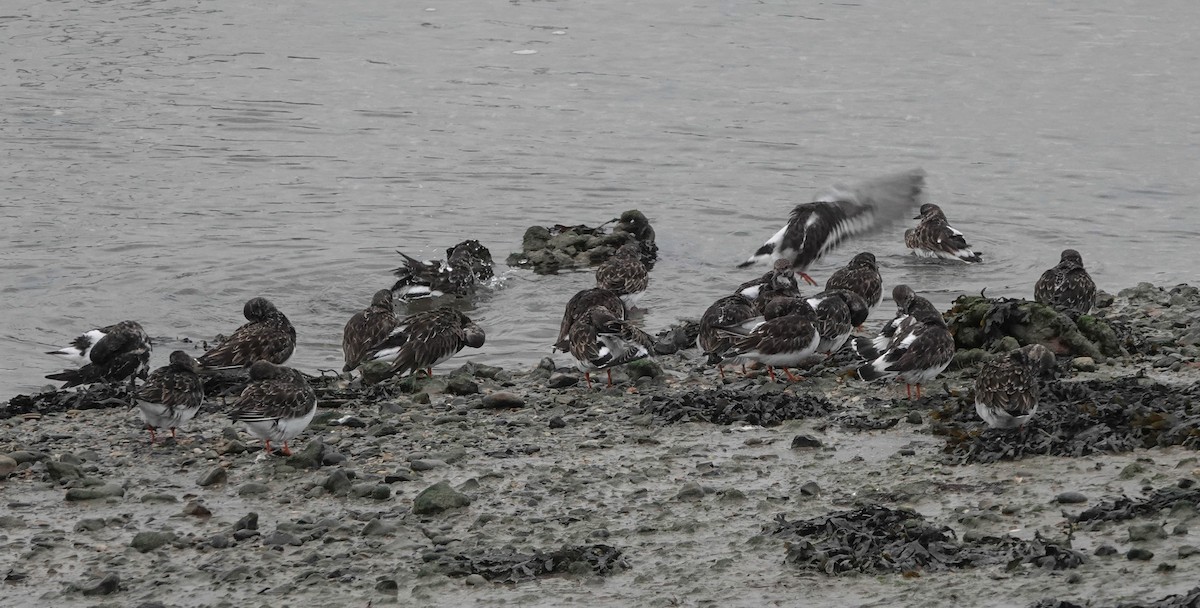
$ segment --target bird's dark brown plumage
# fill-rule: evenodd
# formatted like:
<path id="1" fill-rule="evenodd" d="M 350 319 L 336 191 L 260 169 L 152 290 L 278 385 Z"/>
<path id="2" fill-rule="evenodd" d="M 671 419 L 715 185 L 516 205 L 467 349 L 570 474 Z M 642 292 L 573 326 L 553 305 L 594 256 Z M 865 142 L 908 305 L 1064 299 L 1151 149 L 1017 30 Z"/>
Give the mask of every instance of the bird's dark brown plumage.
<path id="1" fill-rule="evenodd" d="M 1094 282 L 1084 267 L 1081 256 L 1076 250 L 1069 249 L 1062 251 L 1059 264 L 1043 273 L 1035 285 L 1034 296 L 1036 301 L 1072 316 L 1087 314 L 1094 305 L 1096 289 Z"/>
<path id="2" fill-rule="evenodd" d="M 351 317 L 344 327 L 342 344 L 345 364 L 343 368 L 343 372 L 350 372 L 359 366 L 366 358 L 371 349 L 388 337 L 398 324 L 398 318 L 393 309 L 393 296 L 391 290 L 386 289 L 375 292 L 370 306 Z"/>
<path id="3" fill-rule="evenodd" d="M 118 382 L 129 379 L 132 387 L 133 378 L 146 378 L 149 371 L 149 361 L 152 350 L 150 338 L 138 322 L 126 320 L 102 329 L 103 337 L 91 345 L 85 364 L 80 368 L 47 375 L 47 379 L 64 381 L 63 388 L 102 382 Z"/>
<path id="4" fill-rule="evenodd" d="M 879 272 L 875 256 L 868 252 L 862 252 L 853 257 L 846 266 L 834 272 L 826 282 L 825 290 L 843 289 L 856 293 L 862 297 L 872 309 L 882 301 L 882 278 Z"/>
<path id="5" fill-rule="evenodd" d="M 197 359 L 201 366 L 208 368 L 221 367 L 248 366 L 260 360 L 281 364 L 287 361 L 295 350 L 297 333 L 287 317 L 265 298 L 256 296 L 245 303 L 243 313 L 248 322 L 237 328 L 226 340 Z"/>

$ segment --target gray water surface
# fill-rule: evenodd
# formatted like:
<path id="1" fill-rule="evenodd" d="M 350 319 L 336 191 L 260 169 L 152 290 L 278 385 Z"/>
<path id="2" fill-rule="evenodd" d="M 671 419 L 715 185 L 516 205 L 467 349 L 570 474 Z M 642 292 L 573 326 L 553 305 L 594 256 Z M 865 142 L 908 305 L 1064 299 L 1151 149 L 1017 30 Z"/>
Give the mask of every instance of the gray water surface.
<path id="1" fill-rule="evenodd" d="M 453 242 L 477 237 L 502 261 L 530 224 L 601 223 L 632 207 L 647 213 L 658 232 L 660 255 L 644 305 L 648 331 L 699 313 L 738 283 L 765 270 L 733 268 L 782 224 L 788 211 L 826 185 L 919 166 L 928 170 L 930 196 L 987 259 L 981 266 L 929 264 L 905 254 L 900 224 L 838 250 L 809 271 L 821 281 L 860 249 L 876 252 L 889 286 L 905 281 L 944 306 L 960 293 L 1023 296 L 1064 247 L 1078 248 L 1101 288 L 1116 290 L 1139 282 L 1194 282 L 1200 166 L 1200 4 L 1194 2 L 964 3 L 947 0 L 840 3 L 758 2 L 361 1 L 264 3 L 227 0 L 109 2 L 11 0 L 0 11 L 0 156 L 5 170 L 0 212 L 4 315 L 0 319 L 0 395 L 36 390 L 60 362 L 41 353 L 96 325 L 136 318 L 156 337 L 155 366 L 185 339 L 206 340 L 239 326 L 243 301 L 258 295 L 270 297 L 296 324 L 301 344 L 290 364 L 308 372 L 340 367 L 340 327 L 378 289 L 389 286 L 398 248 L 417 257 L 440 257 Z M 593 280 L 588 272 L 546 277 L 502 267 L 500 287 L 480 299 L 473 314 L 489 334 L 472 360 L 526 368 L 548 353 L 565 300 Z"/>

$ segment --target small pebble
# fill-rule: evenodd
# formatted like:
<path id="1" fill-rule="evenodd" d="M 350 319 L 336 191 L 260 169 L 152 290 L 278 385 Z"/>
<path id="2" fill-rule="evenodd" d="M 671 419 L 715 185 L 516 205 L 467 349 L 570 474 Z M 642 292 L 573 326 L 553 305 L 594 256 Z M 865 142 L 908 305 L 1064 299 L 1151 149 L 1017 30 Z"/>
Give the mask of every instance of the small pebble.
<path id="1" fill-rule="evenodd" d="M 677 494 L 676 498 L 680 500 L 685 500 L 689 501 L 703 499 L 705 492 L 702 486 L 695 482 L 687 482 Z"/>
<path id="2" fill-rule="evenodd" d="M 269 493 L 270 489 L 265 483 L 255 482 L 249 482 L 239 487 L 237 493 L 241 496 L 251 496 Z"/>
<path id="3" fill-rule="evenodd" d="M 1085 495 L 1078 492 L 1070 491 L 1061 493 L 1055 497 L 1056 502 L 1063 504 L 1078 504 L 1087 502 L 1087 499 Z"/>
<path id="4" fill-rule="evenodd" d="M 1168 534 L 1162 525 L 1151 522 L 1131 525 L 1128 529 L 1128 537 L 1129 541 L 1134 542 L 1162 539 L 1167 538 Z"/>
<path id="5" fill-rule="evenodd" d="M 197 484 L 202 487 L 210 486 L 215 484 L 224 483 L 227 479 L 227 473 L 224 467 L 218 466 L 213 466 L 204 472 L 197 481 Z"/>
<path id="6" fill-rule="evenodd" d="M 799 449 L 818 448 L 822 446 L 821 441 L 811 435 L 804 434 L 795 436 L 792 441 L 791 446 L 792 449 Z"/>
<path id="7" fill-rule="evenodd" d="M 566 388 L 578 384 L 579 378 L 575 375 L 560 373 L 553 373 L 547 381 L 547 387 L 553 389 Z"/>
<path id="8" fill-rule="evenodd" d="M 105 576 L 102 580 L 91 586 L 79 588 L 80 592 L 86 596 L 109 595 L 117 592 L 120 588 L 120 579 L 117 574 L 112 573 Z"/>
<path id="9" fill-rule="evenodd" d="M 487 408 L 504 409 L 524 407 L 525 403 L 523 398 L 513 393 L 505 391 L 501 391 L 487 395 L 481 401 L 482 405 Z"/>
<path id="10" fill-rule="evenodd" d="M 1154 555 L 1152 551 L 1140 548 L 1129 549 L 1126 555 L 1127 559 L 1133 561 L 1148 561 L 1152 559 Z"/>

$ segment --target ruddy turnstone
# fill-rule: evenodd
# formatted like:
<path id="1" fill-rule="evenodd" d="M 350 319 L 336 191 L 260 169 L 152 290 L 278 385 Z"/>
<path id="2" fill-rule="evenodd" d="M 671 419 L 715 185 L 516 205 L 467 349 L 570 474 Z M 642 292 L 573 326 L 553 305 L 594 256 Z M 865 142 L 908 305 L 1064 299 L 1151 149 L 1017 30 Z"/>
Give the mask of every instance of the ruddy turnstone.
<path id="1" fill-rule="evenodd" d="M 937 205 L 930 203 L 921 205 L 919 215 L 913 218 L 920 220 L 917 226 L 905 231 L 905 245 L 918 256 L 957 260 L 969 263 L 982 262 L 982 257 L 971 250 L 964 237 L 963 233 L 948 224 L 945 214 Z"/>
<path id="2" fill-rule="evenodd" d="M 250 434 L 264 441 L 264 452 L 271 454 L 271 442 L 283 442 L 283 455 L 292 455 L 287 441 L 297 436 L 308 426 L 315 414 L 317 399 L 313 390 L 298 371 L 263 360 L 253 363 L 249 369 L 250 381 L 242 391 L 233 411 L 229 415 L 230 419 L 242 422 Z"/>
<path id="3" fill-rule="evenodd" d="M 707 308 L 700 319 L 697 346 L 706 357 L 708 363 L 717 365 L 720 376 L 724 378 L 723 361 L 727 352 L 733 346 L 733 337 L 726 331 L 720 331 L 721 327 L 734 327 L 757 317 L 758 313 L 751 300 L 738 292 L 721 298 Z"/>
<path id="4" fill-rule="evenodd" d="M 447 295 L 466 296 L 473 292 L 477 285 L 492 278 L 494 274 L 492 257 L 489 250 L 478 241 L 471 238 L 447 249 L 447 260 L 421 261 L 399 252 L 406 264 L 392 271 L 397 279 L 391 290 L 403 301 Z"/>
<path id="5" fill-rule="evenodd" d="M 607 260 L 598 266 L 595 272 L 597 288 L 611 290 L 617 293 L 627 308 L 632 309 L 645 292 L 649 282 L 649 272 L 640 259 L 640 249 L 638 243 L 630 241 L 624 244 Z"/>
<path id="6" fill-rule="evenodd" d="M 908 314 L 908 309 L 913 300 L 920 297 L 907 285 L 901 284 L 895 286 L 892 291 L 892 297 L 897 306 L 897 310 L 893 318 L 885 324 L 874 338 L 858 337 L 853 341 L 853 348 L 860 358 L 867 360 L 873 360 L 879 357 L 890 347 L 898 332 L 901 332 L 916 321 Z M 926 299 L 925 305 L 932 306 Z"/>
<path id="7" fill-rule="evenodd" d="M 595 288 L 580 290 L 568 301 L 560 325 L 560 332 L 552 349 L 564 352 L 569 352 L 570 348 L 569 334 L 572 326 L 577 319 L 588 312 L 592 307 L 601 306 L 606 308 L 617 317 L 623 319 L 627 317 L 624 303 L 617 292 L 609 289 Z"/>
<path id="8" fill-rule="evenodd" d="M 442 306 L 432 310 L 415 313 L 402 319 L 388 337 L 371 349 L 367 354 L 366 359 L 393 359 L 392 364 L 379 380 L 424 370 L 431 376 L 433 367 L 447 360 L 466 347 L 479 348 L 485 343 L 485 332 L 462 312 L 449 306 Z"/>
<path id="9" fill-rule="evenodd" d="M 758 315 L 763 315 L 766 304 L 776 297 L 801 297 L 799 282 L 788 260 L 780 259 L 775 261 L 772 269 L 760 277 L 743 283 L 734 290 L 736 294 L 744 296 L 753 302 Z"/>
<path id="10" fill-rule="evenodd" d="M 590 390 L 591 386 L 590 372 L 604 370 L 608 375 L 608 387 L 612 386 L 611 368 L 648 357 L 654 339 L 604 306 L 593 306 L 575 320 L 569 333 L 570 352 L 576 360 L 578 369 L 585 373 L 585 380 Z"/>
<path id="11" fill-rule="evenodd" d="M 260 360 L 281 364 L 287 361 L 294 351 L 296 344 L 296 331 L 288 319 L 268 298 L 256 297 L 245 302 L 243 313 L 248 322 L 239 327 L 220 344 L 197 358 L 198 363 L 205 368 L 242 367 L 249 366 Z"/>
<path id="12" fill-rule="evenodd" d="M 1039 390 L 1038 377 L 1047 358 L 1054 358 L 1050 351 L 1040 344 L 1031 344 L 1008 352 L 1000 358 L 983 364 L 976 377 L 975 388 L 975 405 L 977 413 L 992 428 L 1009 429 L 1023 426 L 1037 411 Z"/>
<path id="13" fill-rule="evenodd" d="M 192 419 L 198 412 L 204 397 L 203 382 L 198 374 L 199 364 L 189 354 L 181 350 L 176 350 L 170 354 L 169 364 L 152 371 L 136 394 L 137 404 L 142 418 L 150 435 L 151 443 L 156 442 L 156 429 L 169 429 L 173 439 L 176 435 L 176 429 Z"/>
<path id="14" fill-rule="evenodd" d="M 149 371 L 149 363 L 152 347 L 150 339 L 140 324 L 135 321 L 123 321 L 116 324 L 90 331 L 76 338 L 69 347 L 48 353 L 63 356 L 76 363 L 81 364 L 80 368 L 47 375 L 47 379 L 63 381 L 63 388 L 102 382 L 118 382 L 129 379 L 131 394 L 134 387 L 135 378 L 145 379 Z"/>
<path id="15" fill-rule="evenodd" d="M 1096 285 L 1084 267 L 1081 256 L 1076 250 L 1066 249 L 1061 253 L 1060 262 L 1054 267 L 1044 272 L 1035 285 L 1034 296 L 1036 301 L 1074 317 L 1088 313 L 1094 305 Z"/>
<path id="16" fill-rule="evenodd" d="M 769 239 L 745 262 L 739 265 L 743 267 L 764 260 L 786 259 L 805 281 L 814 286 L 819 285 L 806 272 L 810 265 L 849 238 L 884 226 L 899 220 L 912 208 L 920 205 L 924 195 L 924 171 L 917 169 L 908 172 L 880 177 L 851 186 L 836 186 L 816 197 L 813 202 L 797 205 L 792 211 L 788 223 Z"/>
<path id="17" fill-rule="evenodd" d="M 65 359 L 76 366 L 81 367 L 91 363 L 90 354 L 93 347 L 111 331 L 121 324 L 115 324 L 110 326 L 90 330 L 78 336 L 66 347 L 53 351 L 46 351 L 46 354 L 56 355 Z M 130 320 L 122 323 L 135 323 Z"/>
<path id="18" fill-rule="evenodd" d="M 898 331 L 886 351 L 877 358 L 857 368 L 858 377 L 870 382 L 882 378 L 898 377 L 905 382 L 908 396 L 912 398 L 912 386 L 916 385 L 916 399 L 921 397 L 921 385 L 933 379 L 945 369 L 954 357 L 955 343 L 940 312 L 922 298 L 915 298 L 909 302 L 908 313 L 915 322 L 903 331 Z"/>
<path id="19" fill-rule="evenodd" d="M 853 329 L 866 320 L 869 310 L 865 299 L 855 292 L 843 289 L 836 289 L 823 292 L 810 297 L 806 300 L 815 312 L 814 324 L 821 338 L 816 352 L 831 355 L 839 351 L 849 338 Z"/>
<path id="20" fill-rule="evenodd" d="M 856 293 L 864 299 L 870 309 L 874 309 L 882 301 L 882 279 L 879 272 L 875 256 L 868 252 L 862 252 L 854 256 L 846 266 L 834 272 L 826 282 L 825 290 L 843 289 Z"/>
<path id="21" fill-rule="evenodd" d="M 637 210 L 624 211 L 617 221 L 613 234 L 626 233 L 636 241 L 639 247 L 641 261 L 646 265 L 647 269 L 651 269 L 657 257 L 658 250 L 655 239 L 655 232 L 645 215 Z"/>
<path id="22" fill-rule="evenodd" d="M 770 379 L 775 382 L 774 367 L 781 367 L 791 382 L 802 379 L 793 375 L 789 368 L 799 366 L 813 356 L 820 342 L 820 336 L 815 326 L 815 312 L 805 299 L 790 297 L 777 297 L 767 304 L 763 322 L 755 324 L 751 330 L 749 322 L 719 328 L 719 332 L 729 335 L 733 340 L 733 345 L 725 354 L 727 363 L 754 361 L 767 366 Z"/>
<path id="23" fill-rule="evenodd" d="M 393 309 L 393 295 L 391 290 L 383 289 L 375 293 L 369 307 L 353 315 L 344 328 L 342 345 L 345 363 L 342 371 L 350 372 L 359 366 L 366 358 L 370 349 L 385 340 L 398 324 L 398 319 Z"/>

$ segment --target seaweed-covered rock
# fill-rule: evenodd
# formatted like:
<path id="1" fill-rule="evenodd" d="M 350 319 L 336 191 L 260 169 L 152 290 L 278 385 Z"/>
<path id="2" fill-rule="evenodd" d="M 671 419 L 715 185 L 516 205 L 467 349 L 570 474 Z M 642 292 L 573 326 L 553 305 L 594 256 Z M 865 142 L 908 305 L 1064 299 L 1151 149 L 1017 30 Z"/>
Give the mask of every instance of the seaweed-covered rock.
<path id="1" fill-rule="evenodd" d="M 695 346 L 700 327 L 698 321 L 692 320 L 686 320 L 671 326 L 655 335 L 654 353 L 660 355 L 673 354 L 681 350 Z"/>
<path id="2" fill-rule="evenodd" d="M 1156 601 L 1129 603 L 1124 602 L 1104 604 L 1089 602 L 1088 607 L 1096 608 L 1200 608 L 1200 587 L 1196 587 L 1183 594 L 1173 594 Z M 1043 599 L 1031 604 L 1029 608 L 1084 608 L 1079 604 L 1068 601 L 1052 599 Z"/>
<path id="3" fill-rule="evenodd" d="M 956 347 L 961 351 L 980 349 L 997 351 L 1013 344 L 1000 342 L 1009 337 L 1014 338 L 1018 345 L 1041 343 L 1060 355 L 1087 356 L 1100 360 L 1107 356 L 1121 355 L 1121 349 L 1115 330 L 1103 319 L 1084 314 L 1076 321 L 1052 308 L 1032 301 L 1005 298 L 995 299 L 982 296 L 963 296 L 959 297 L 946 315 L 948 325 L 955 338 Z"/>
<path id="4" fill-rule="evenodd" d="M 1194 487 L 1185 489 L 1179 487 L 1171 486 L 1155 490 L 1150 496 L 1140 499 L 1132 499 L 1124 496 L 1114 499 L 1106 500 L 1069 518 L 1073 522 L 1094 522 L 1126 520 L 1144 516 L 1153 516 L 1164 510 L 1173 508 L 1181 502 L 1195 507 L 1200 506 L 1200 488 Z"/>
<path id="5" fill-rule="evenodd" d="M 534 226 L 527 229 L 522 240 L 522 252 L 508 255 L 507 262 L 510 266 L 528 268 L 539 274 L 550 274 L 563 270 L 585 268 L 602 263 L 614 254 L 618 248 L 628 242 L 639 244 L 640 258 L 649 270 L 657 259 L 657 250 L 654 231 L 645 216 L 639 210 L 630 210 L 623 213 L 620 217 L 595 227 L 584 225 L 556 225 L 552 227 Z M 605 225 L 617 222 L 611 232 L 606 232 Z"/>
<path id="6" fill-rule="evenodd" d="M 970 541 L 959 541 L 950 527 L 929 525 L 916 511 L 872 505 L 851 511 L 843 511 L 812 519 L 790 522 L 781 514 L 767 531 L 771 535 L 789 541 L 785 561 L 802 569 L 835 575 L 851 572 L 874 574 L 887 573 L 931 572 L 1003 564 L 1011 569 L 1026 563 L 1053 570 L 1074 568 L 1087 561 L 1083 555 L 1071 549 L 1036 536 L 1034 540 L 1024 540 L 1011 537 L 984 537 Z"/>
<path id="7" fill-rule="evenodd" d="M 1082 456 L 1098 452 L 1122 452 L 1140 448 L 1173 445 L 1200 446 L 1200 411 L 1193 406 L 1200 396 L 1200 387 L 1167 385 L 1145 378 L 1130 376 L 1110 380 L 1072 381 L 1056 381 L 1042 384 L 1037 414 L 1020 430 L 986 429 L 974 410 L 973 394 L 947 401 L 947 405 L 932 414 L 938 422 L 933 431 L 946 437 L 945 453 L 947 461 L 958 464 L 1020 459 L 1032 455 Z"/>
<path id="8" fill-rule="evenodd" d="M 102 409 L 118 407 L 129 407 L 129 392 L 126 383 L 110 384 L 94 384 L 78 389 L 52 390 L 30 395 L 20 394 L 13 397 L 5 404 L 0 405 L 0 420 L 32 414 L 43 415 L 74 410 Z"/>
<path id="9" fill-rule="evenodd" d="M 593 574 L 603 576 L 628 568 L 629 564 L 620 549 L 605 545 L 586 545 L 582 546 L 566 546 L 556 550 L 547 551 L 539 550 L 528 554 L 506 549 L 473 553 L 431 555 L 430 559 L 447 575 L 461 577 L 477 574 L 492 582 L 515 583 L 545 576 L 570 573 L 577 574 Z"/>
<path id="10" fill-rule="evenodd" d="M 767 427 L 776 426 L 788 420 L 825 416 L 837 410 L 825 397 L 810 393 L 796 394 L 789 392 L 763 393 L 752 387 L 742 388 L 694 389 L 677 393 L 667 397 L 649 397 L 641 404 L 641 414 L 649 413 L 667 423 L 674 423 L 698 421 L 722 424 L 744 423 Z"/>

